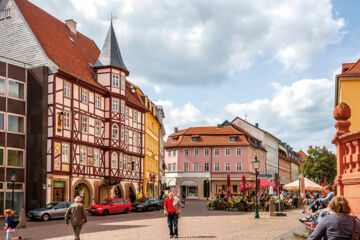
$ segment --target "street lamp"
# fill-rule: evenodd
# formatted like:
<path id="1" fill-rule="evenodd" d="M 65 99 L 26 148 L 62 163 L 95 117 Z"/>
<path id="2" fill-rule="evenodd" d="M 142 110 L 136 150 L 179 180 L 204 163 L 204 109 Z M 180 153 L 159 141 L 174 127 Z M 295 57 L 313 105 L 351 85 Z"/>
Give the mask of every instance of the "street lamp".
<path id="1" fill-rule="evenodd" d="M 299 193 L 298 198 L 300 198 L 301 194 L 300 196 L 301 192 L 300 190 L 301 186 L 301 172 L 299 169 L 298 173 L 299 177 Z"/>
<path id="2" fill-rule="evenodd" d="M 12 190 L 12 210 L 14 210 L 14 191 L 16 179 L 16 172 L 12 172 L 11 174 Z"/>
<path id="3" fill-rule="evenodd" d="M 252 165 L 255 170 L 255 174 L 256 178 L 255 183 L 255 196 L 256 194 L 255 203 L 255 219 L 259 218 L 258 203 L 258 189 L 257 178 L 258 174 L 257 170 L 259 169 L 260 165 L 260 161 L 257 160 L 257 156 L 256 155 L 254 161 L 252 161 Z"/>

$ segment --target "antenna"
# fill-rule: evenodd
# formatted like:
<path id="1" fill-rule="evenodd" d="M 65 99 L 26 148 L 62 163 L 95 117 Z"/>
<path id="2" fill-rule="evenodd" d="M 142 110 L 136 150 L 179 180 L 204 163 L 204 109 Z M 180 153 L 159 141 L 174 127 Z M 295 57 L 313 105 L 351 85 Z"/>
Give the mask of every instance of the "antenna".
<path id="1" fill-rule="evenodd" d="M 247 116 L 248 116 L 246 112 L 245 114 L 245 118 L 244 116 L 245 120 L 247 120 Z"/>

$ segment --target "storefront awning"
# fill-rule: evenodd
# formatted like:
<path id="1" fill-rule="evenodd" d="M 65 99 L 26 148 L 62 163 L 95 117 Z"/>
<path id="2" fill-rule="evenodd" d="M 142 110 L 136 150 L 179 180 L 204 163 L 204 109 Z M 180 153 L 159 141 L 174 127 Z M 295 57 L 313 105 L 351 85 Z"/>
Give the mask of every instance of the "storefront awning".
<path id="1" fill-rule="evenodd" d="M 181 185 L 182 186 L 198 186 L 198 184 L 196 182 L 187 180 L 187 181 L 182 182 Z"/>
<path id="2" fill-rule="evenodd" d="M 168 185 L 169 187 L 176 186 L 176 185 L 175 181 L 172 180 L 168 182 Z"/>

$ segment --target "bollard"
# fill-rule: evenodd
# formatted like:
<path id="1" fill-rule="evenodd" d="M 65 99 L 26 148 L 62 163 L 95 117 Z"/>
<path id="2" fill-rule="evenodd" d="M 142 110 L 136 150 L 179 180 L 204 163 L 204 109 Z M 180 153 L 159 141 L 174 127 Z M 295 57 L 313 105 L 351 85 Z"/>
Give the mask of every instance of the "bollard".
<path id="1" fill-rule="evenodd" d="M 24 209 L 22 208 L 20 212 L 19 221 L 19 228 L 26 228 L 26 214 Z"/>
<path id="2" fill-rule="evenodd" d="M 269 210 L 270 216 L 275 216 L 275 207 L 273 198 L 271 198 L 269 204 Z"/>

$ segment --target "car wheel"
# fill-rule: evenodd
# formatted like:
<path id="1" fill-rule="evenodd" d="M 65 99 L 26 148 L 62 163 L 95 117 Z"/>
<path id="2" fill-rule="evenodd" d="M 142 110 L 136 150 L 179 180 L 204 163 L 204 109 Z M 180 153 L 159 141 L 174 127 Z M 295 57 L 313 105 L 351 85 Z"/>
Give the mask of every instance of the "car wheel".
<path id="1" fill-rule="evenodd" d="M 42 217 L 42 219 L 44 222 L 49 221 L 50 217 L 50 215 L 48 214 L 44 214 Z"/>
<path id="2" fill-rule="evenodd" d="M 108 210 L 104 210 L 103 213 L 104 216 L 107 216 L 109 214 Z"/>
<path id="3" fill-rule="evenodd" d="M 128 214 L 129 213 L 129 209 L 127 207 L 124 212 L 126 214 Z"/>

